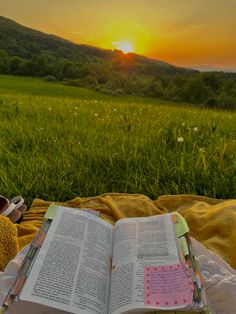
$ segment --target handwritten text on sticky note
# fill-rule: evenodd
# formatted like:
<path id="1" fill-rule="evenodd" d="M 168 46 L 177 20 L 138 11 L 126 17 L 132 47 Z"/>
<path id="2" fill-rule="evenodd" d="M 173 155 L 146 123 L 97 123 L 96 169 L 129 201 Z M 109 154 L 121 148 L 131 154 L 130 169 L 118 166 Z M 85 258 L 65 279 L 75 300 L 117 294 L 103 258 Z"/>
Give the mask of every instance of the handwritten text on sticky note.
<path id="1" fill-rule="evenodd" d="M 193 293 L 194 289 L 191 277 L 190 271 L 186 263 L 179 263 L 172 265 L 162 266 L 152 267 L 154 266 L 144 268 L 144 281 L 145 305 L 153 306 L 158 307 L 174 307 L 191 305 L 193 300 Z"/>

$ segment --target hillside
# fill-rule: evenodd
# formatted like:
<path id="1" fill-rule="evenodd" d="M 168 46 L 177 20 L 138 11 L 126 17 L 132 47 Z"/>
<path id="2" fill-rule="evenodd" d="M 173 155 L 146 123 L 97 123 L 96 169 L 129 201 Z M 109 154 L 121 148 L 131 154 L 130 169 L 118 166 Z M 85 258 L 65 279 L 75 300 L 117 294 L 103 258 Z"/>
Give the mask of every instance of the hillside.
<path id="1" fill-rule="evenodd" d="M 11 56 L 17 56 L 26 60 L 31 60 L 42 54 L 58 59 L 64 59 L 79 63 L 106 63 L 108 62 L 119 70 L 144 73 L 153 75 L 161 73 L 180 73 L 187 71 L 184 69 L 178 68 L 161 61 L 152 59 L 132 53 L 125 55 L 121 52 L 102 49 L 86 45 L 79 45 L 53 35 L 49 35 L 29 28 L 21 25 L 12 20 L 0 16 L 0 49 L 5 51 Z"/>
<path id="2" fill-rule="evenodd" d="M 195 103 L 212 107 L 236 109 L 236 73 L 210 72 L 202 72 L 173 66 L 165 62 L 152 59 L 132 53 L 126 54 L 118 50 L 113 51 L 85 45 L 79 45 L 53 35 L 49 35 L 26 27 L 4 17 L 0 17 L 0 73 L 5 74 L 42 77 L 49 81 L 60 81 L 64 84 L 91 88 L 102 93 L 117 95 L 129 94 L 154 97 L 166 100 Z"/>
<path id="3" fill-rule="evenodd" d="M 41 53 L 46 53 L 54 55 L 56 57 L 67 58 L 73 60 L 78 58 L 87 59 L 91 57 L 100 57 L 104 59 L 111 57 L 111 52 L 94 47 L 87 46 L 83 45 L 77 45 L 67 40 L 58 37 L 54 35 L 49 35 L 36 30 L 31 29 L 27 27 L 21 25 L 10 19 L 0 16 L 0 49 L 4 50 L 12 56 L 18 56 L 24 59 L 32 60 L 36 56 Z"/>

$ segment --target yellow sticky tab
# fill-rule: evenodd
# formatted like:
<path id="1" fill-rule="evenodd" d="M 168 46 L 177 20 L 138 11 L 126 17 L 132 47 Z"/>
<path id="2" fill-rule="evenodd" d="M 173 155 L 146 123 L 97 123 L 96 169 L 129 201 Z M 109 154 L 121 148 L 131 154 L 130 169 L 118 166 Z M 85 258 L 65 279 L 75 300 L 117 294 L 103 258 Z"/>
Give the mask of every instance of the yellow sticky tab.
<path id="1" fill-rule="evenodd" d="M 53 202 L 48 208 L 46 213 L 44 217 L 46 219 L 51 219 L 53 220 L 55 218 L 58 207 L 59 206 L 56 206 Z"/>
<path id="2" fill-rule="evenodd" d="M 177 218 L 175 213 L 172 214 L 172 219 L 174 223 L 177 223 Z"/>
<path id="3" fill-rule="evenodd" d="M 185 237 L 184 236 L 179 238 L 179 242 L 183 252 L 184 256 L 189 255 L 189 250 L 187 242 Z"/>
<path id="4" fill-rule="evenodd" d="M 189 232 L 189 228 L 186 221 L 183 216 L 182 216 L 178 213 L 177 212 L 175 213 L 177 220 L 176 224 L 175 222 L 176 233 L 178 237 L 180 237 Z"/>

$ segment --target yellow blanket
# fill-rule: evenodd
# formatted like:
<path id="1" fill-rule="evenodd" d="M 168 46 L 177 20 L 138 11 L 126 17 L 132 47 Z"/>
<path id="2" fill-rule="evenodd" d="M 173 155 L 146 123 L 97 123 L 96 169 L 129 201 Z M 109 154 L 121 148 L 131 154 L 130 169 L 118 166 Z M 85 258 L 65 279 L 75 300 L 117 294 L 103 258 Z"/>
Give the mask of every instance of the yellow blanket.
<path id="1" fill-rule="evenodd" d="M 236 200 L 220 200 L 190 195 L 162 196 L 154 201 L 143 195 L 136 195 L 111 193 L 95 197 L 85 198 L 77 198 L 61 204 L 65 206 L 95 209 L 100 212 L 100 217 L 112 223 L 121 218 L 130 217 L 140 217 L 160 214 L 177 211 L 185 217 L 189 226 L 191 236 L 198 240 L 208 248 L 220 256 L 234 268 L 236 269 Z M 14 225 L 12 229 L 18 228 L 18 243 L 13 231 L 9 229 L 8 238 L 16 245 L 10 248 L 7 244 L 0 247 L 0 259 L 2 262 L 2 256 L 5 256 L 4 260 L 0 266 L 3 268 L 11 257 L 12 258 L 19 246 L 20 249 L 26 245 L 32 240 L 43 221 L 44 214 L 51 203 L 39 199 L 35 199 L 30 209 L 25 213 L 23 221 L 18 225 Z M 0 222 L 0 243 L 2 242 L 1 235 L 1 219 Z M 5 255 L 3 250 L 8 251 Z"/>

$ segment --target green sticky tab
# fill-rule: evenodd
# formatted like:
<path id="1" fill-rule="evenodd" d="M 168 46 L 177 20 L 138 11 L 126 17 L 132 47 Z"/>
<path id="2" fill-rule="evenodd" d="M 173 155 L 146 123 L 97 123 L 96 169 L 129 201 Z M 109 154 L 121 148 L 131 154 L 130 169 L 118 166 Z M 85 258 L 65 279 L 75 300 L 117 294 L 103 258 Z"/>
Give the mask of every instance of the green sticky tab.
<path id="1" fill-rule="evenodd" d="M 184 237 L 180 237 L 179 240 L 180 245 L 184 254 L 184 256 L 189 255 L 189 250 L 187 242 L 185 237 L 183 236 Z"/>
<path id="2" fill-rule="evenodd" d="M 180 237 L 189 232 L 189 228 L 186 221 L 183 216 L 182 217 L 179 213 L 175 213 L 176 217 L 176 221 L 177 220 L 175 224 L 176 232 L 177 236 Z"/>
<path id="3" fill-rule="evenodd" d="M 58 207 L 58 206 L 53 203 L 48 207 L 48 208 L 46 213 L 44 217 L 46 219 L 51 219 L 53 220 L 55 218 Z"/>

